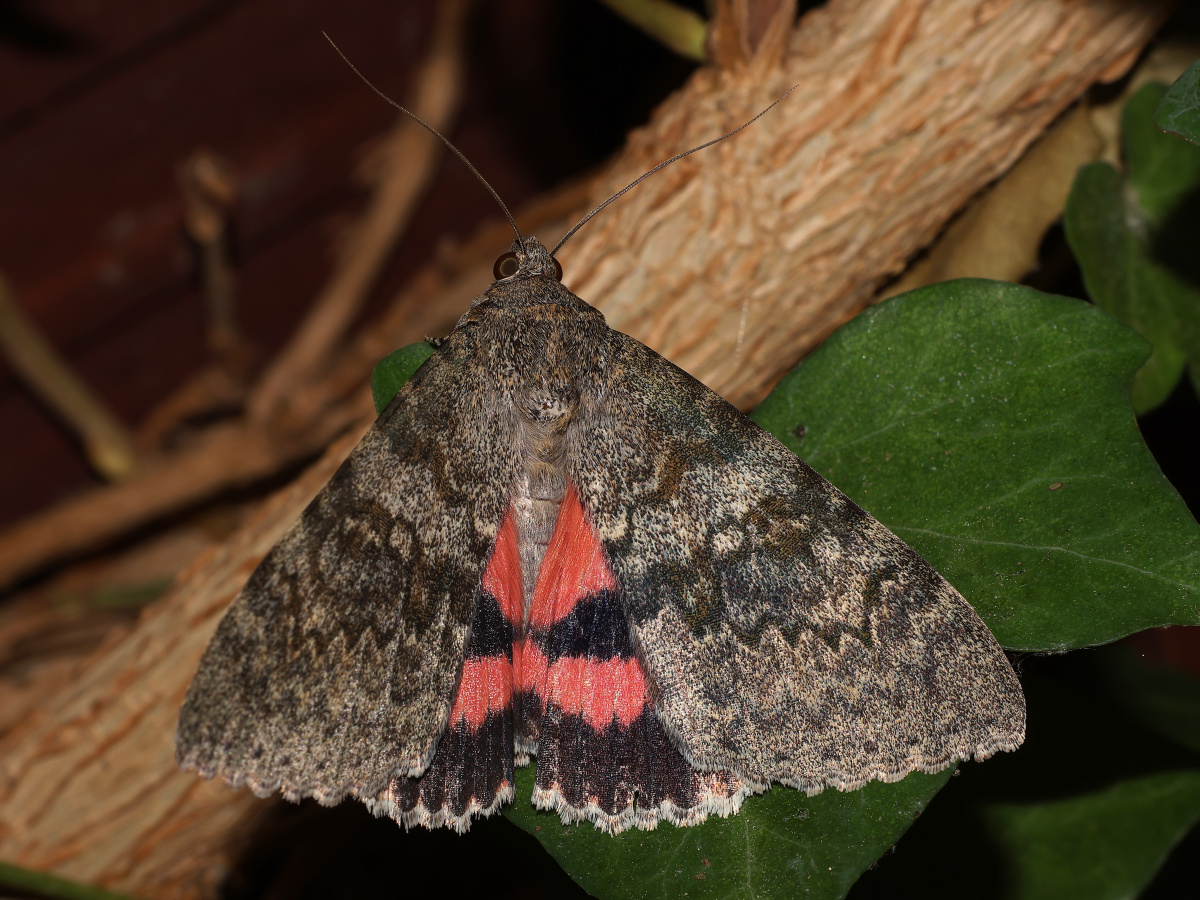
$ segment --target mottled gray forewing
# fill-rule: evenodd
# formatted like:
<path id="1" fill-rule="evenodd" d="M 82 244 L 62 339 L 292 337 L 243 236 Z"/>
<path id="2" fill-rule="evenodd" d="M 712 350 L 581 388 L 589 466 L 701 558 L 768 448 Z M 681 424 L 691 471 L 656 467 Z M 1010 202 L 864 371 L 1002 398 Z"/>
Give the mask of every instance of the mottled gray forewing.
<path id="1" fill-rule="evenodd" d="M 374 796 L 395 775 L 417 775 L 427 767 L 448 717 L 461 669 L 468 624 L 479 589 L 482 571 L 507 504 L 516 464 L 510 421 L 501 413 L 470 360 L 469 342 L 451 340 L 416 373 L 296 523 L 257 568 L 220 623 L 189 690 L 178 722 L 177 755 L 181 766 L 266 794 L 279 790 L 293 800 L 308 795 L 330 804 L 347 795 Z"/>
<path id="2" fill-rule="evenodd" d="M 587 427 L 578 431 L 568 457 L 585 506 L 593 518 L 622 590 L 635 643 L 644 659 L 660 718 L 688 759 L 702 769 L 729 769 L 748 780 L 778 780 L 813 792 L 829 784 L 847 790 L 874 778 L 894 780 L 915 769 L 936 771 L 952 761 L 1017 747 L 1024 735 L 1024 697 L 1008 661 L 988 629 L 962 597 L 919 555 L 712 391 L 637 342 L 611 331 L 609 385 L 583 401 Z"/>

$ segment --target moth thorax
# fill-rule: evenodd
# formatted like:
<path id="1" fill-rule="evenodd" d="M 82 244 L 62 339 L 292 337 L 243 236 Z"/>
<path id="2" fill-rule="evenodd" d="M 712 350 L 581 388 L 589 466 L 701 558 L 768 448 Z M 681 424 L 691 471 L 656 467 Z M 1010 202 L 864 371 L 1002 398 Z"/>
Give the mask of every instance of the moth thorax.
<path id="1" fill-rule="evenodd" d="M 531 422 L 543 427 L 560 431 L 568 423 L 577 405 L 575 396 L 564 392 L 538 391 L 531 396 L 526 406 L 526 413 Z"/>

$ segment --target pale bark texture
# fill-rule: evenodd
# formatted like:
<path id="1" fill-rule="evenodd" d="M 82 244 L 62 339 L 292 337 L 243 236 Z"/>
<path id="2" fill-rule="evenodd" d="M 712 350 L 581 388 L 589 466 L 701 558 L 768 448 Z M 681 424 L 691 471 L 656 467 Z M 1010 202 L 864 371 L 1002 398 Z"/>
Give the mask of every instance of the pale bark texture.
<path id="1" fill-rule="evenodd" d="M 1000 0 L 976 4 L 955 0 L 844 0 L 815 10 L 791 34 L 780 65 L 763 67 L 756 61 L 730 70 L 704 69 L 657 110 L 649 125 L 633 134 L 625 150 L 595 188 L 597 203 L 666 157 L 737 127 L 793 86 L 800 85 L 784 102 L 736 138 L 680 161 L 637 187 L 586 226 L 561 252 L 566 285 L 605 313 L 610 325 L 645 342 L 744 409 L 755 405 L 784 372 L 872 298 L 879 287 L 937 235 L 952 214 L 1012 164 L 1029 144 L 1091 83 L 1123 74 L 1169 9 L 1167 5 L 1099 0 Z"/>
<path id="2" fill-rule="evenodd" d="M 146 897 L 213 896 L 235 847 L 239 827 L 264 804 L 251 795 L 177 771 L 174 762 L 174 726 L 190 677 L 222 613 L 256 565 L 330 476 L 364 430 L 365 424 L 334 445 L 323 458 L 273 498 L 225 545 L 202 554 L 178 579 L 175 589 L 145 612 L 130 632 L 116 634 L 90 658 L 75 679 L 0 741 L 0 859 Z"/>
<path id="3" fill-rule="evenodd" d="M 592 189 L 597 202 L 666 157 L 738 126 L 794 84 L 800 86 L 784 103 L 738 137 L 660 172 L 588 225 L 562 252 L 567 285 L 605 311 L 612 325 L 650 344 L 743 407 L 754 404 L 786 369 L 874 296 L 878 288 L 936 235 L 968 199 L 1001 173 L 1089 85 L 1125 72 L 1170 7 L 1112 0 L 834 0 L 792 29 L 767 27 L 758 44 L 726 42 L 726 69 L 704 68 L 659 110 Z M 231 843 L 262 801 L 174 770 L 173 743 L 176 715 L 197 661 L 222 612 L 260 559 L 332 472 L 351 443 L 344 438 L 296 482 L 271 500 L 227 544 L 198 558 L 170 593 L 81 664 L 67 688 L 59 677 L 36 713 L 0 740 L 0 859 L 147 897 L 209 896 L 230 862 Z M 753 58 L 729 61 L 729 46 L 754 46 Z"/>

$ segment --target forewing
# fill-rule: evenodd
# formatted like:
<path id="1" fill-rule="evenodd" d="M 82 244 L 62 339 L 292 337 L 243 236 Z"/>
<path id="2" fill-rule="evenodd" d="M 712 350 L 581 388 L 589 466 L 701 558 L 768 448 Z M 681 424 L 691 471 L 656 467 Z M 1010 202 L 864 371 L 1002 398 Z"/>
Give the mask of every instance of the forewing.
<path id="1" fill-rule="evenodd" d="M 280 789 L 290 800 L 309 795 L 330 804 L 346 796 L 374 797 L 394 775 L 415 776 L 426 770 L 446 726 L 463 666 L 469 623 L 479 596 L 482 571 L 496 538 L 516 469 L 516 445 L 505 406 L 478 376 L 469 340 L 450 340 L 413 377 L 291 529 L 260 564 L 219 625 L 188 692 L 178 725 L 177 754 L 181 766 L 268 794 Z"/>
<path id="2" fill-rule="evenodd" d="M 607 382 L 586 396 L 586 423 L 567 452 L 572 475 L 618 579 L 635 644 L 645 663 L 657 713 L 685 756 L 701 770 L 728 770 L 750 781 L 777 780 L 814 792 L 828 785 L 850 790 L 874 778 L 894 781 L 913 769 L 936 771 L 952 761 L 1014 748 L 1024 739 L 1024 700 L 1016 677 L 991 633 L 962 597 L 919 555 L 713 392 L 638 342 L 611 331 Z"/>

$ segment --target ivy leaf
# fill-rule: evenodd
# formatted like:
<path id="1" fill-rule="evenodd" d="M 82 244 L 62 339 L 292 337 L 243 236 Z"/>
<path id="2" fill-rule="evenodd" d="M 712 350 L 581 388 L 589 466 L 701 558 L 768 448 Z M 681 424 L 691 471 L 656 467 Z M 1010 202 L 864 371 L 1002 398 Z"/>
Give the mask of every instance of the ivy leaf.
<path id="1" fill-rule="evenodd" d="M 811 357 L 784 379 L 753 416 L 824 476 L 926 557 L 972 604 L 1005 647 L 1029 650 L 1058 650 L 1104 643 L 1145 628 L 1200 620 L 1200 528 L 1162 474 L 1138 432 L 1127 398 L 1129 380 L 1147 358 L 1146 341 L 1095 306 L 1016 285 L 967 279 L 922 288 L 868 310 L 834 333 Z"/>
<path id="2" fill-rule="evenodd" d="M 1172 134 L 1163 133 L 1154 123 L 1155 109 L 1168 90 L 1162 83 L 1150 83 L 1145 85 L 1130 98 L 1122 112 L 1121 135 L 1128 180 L 1142 214 L 1152 227 L 1159 228 L 1172 223 L 1168 218 L 1181 204 L 1189 201 L 1200 186 L 1200 148 Z"/>
<path id="3" fill-rule="evenodd" d="M 1083 167 L 1077 175 L 1069 198 L 1064 221 L 1068 238 L 1081 267 L 1089 296 L 1104 309 L 1137 330 L 1151 341 L 1154 349 L 1148 361 L 1136 375 L 1131 390 L 1131 402 L 1139 415 L 1160 405 L 1172 391 L 1183 371 L 1187 358 L 1178 340 L 1174 295 L 1187 292 L 1187 286 L 1178 282 L 1171 272 L 1155 263 L 1135 226 L 1126 202 L 1124 181 L 1119 173 L 1108 163 L 1096 163 Z"/>
<path id="4" fill-rule="evenodd" d="M 703 825 L 682 828 L 661 823 L 653 832 L 633 830 L 612 836 L 597 832 L 590 823 L 564 826 L 555 814 L 536 810 L 530 801 L 534 778 L 532 766 L 517 771 L 515 804 L 505 809 L 506 817 L 535 836 L 575 881 L 594 896 L 608 900 L 640 898 L 735 898 L 752 896 L 765 900 L 799 897 L 842 898 L 863 871 L 898 839 L 952 774 L 951 769 L 935 775 L 914 773 L 894 784 L 873 782 L 856 791 L 844 793 L 829 789 L 811 799 L 798 791 L 778 785 L 762 796 L 747 798 L 738 814 L 727 818 L 710 817 Z"/>
<path id="5" fill-rule="evenodd" d="M 433 353 L 434 349 L 429 343 L 424 341 L 402 347 L 377 363 L 372 373 L 371 383 L 373 399 L 377 414 L 381 414 L 404 384 Z"/>
<path id="6" fill-rule="evenodd" d="M 1127 170 L 1125 178 L 1108 163 L 1094 163 L 1079 170 L 1063 215 L 1067 238 L 1080 265 L 1087 291 L 1095 303 L 1142 333 L 1153 344 L 1153 354 L 1135 378 L 1130 396 L 1137 414 L 1145 413 L 1164 402 L 1190 360 L 1194 381 L 1200 371 L 1200 274 L 1194 250 L 1200 235 L 1196 220 L 1200 209 L 1200 148 L 1158 130 L 1153 123 L 1154 108 L 1166 90 L 1161 84 L 1147 84 L 1130 99 L 1122 115 L 1122 134 Z"/>
<path id="7" fill-rule="evenodd" d="M 1149 883 L 1172 849 L 1200 819 L 1200 772 L 1184 771 L 1158 774 L 1118 783 L 1104 790 L 1063 800 L 1032 804 L 996 804 L 985 810 L 985 821 L 1004 854 L 1010 877 L 1003 896 L 1017 900 L 1042 898 L 1092 900 L 1133 897 Z"/>
<path id="8" fill-rule="evenodd" d="M 1196 144 L 1200 144 L 1200 61 L 1190 67 L 1169 89 L 1158 104 L 1155 113 L 1156 124 L 1162 130 L 1176 134 Z"/>

